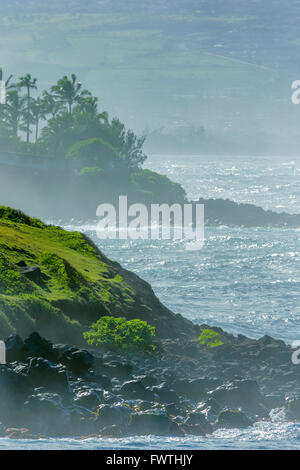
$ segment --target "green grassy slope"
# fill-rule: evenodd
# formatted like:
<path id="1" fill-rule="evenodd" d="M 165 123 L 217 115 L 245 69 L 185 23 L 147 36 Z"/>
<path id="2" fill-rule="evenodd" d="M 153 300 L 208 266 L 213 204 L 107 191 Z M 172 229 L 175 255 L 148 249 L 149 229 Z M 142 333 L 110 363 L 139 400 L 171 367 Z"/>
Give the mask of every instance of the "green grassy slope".
<path id="1" fill-rule="evenodd" d="M 133 274 L 121 268 L 119 264 L 109 260 L 83 235 L 77 232 L 67 232 L 57 227 L 45 225 L 38 220 L 29 218 L 14 210 L 0 206 L 0 338 L 16 332 L 24 336 L 35 330 L 57 341 L 81 343 L 83 333 L 92 322 L 104 314 L 120 315 L 130 318 L 142 318 L 157 328 L 160 336 L 174 336 L 180 331 L 192 333 L 194 327 L 188 322 L 176 316 L 161 304 L 148 284 Z M 21 265 L 40 267 L 40 278 L 32 280 L 22 273 Z"/>

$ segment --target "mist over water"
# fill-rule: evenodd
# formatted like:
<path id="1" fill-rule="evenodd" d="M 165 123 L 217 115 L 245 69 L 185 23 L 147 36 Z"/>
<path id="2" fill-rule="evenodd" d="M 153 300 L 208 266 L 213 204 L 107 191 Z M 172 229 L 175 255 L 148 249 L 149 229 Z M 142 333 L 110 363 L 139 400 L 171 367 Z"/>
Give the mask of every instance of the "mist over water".
<path id="1" fill-rule="evenodd" d="M 300 249 L 299 238 L 300 233 L 298 229 L 205 227 L 206 242 L 202 250 L 190 252 L 185 249 L 185 242 L 180 240 L 99 240 L 92 226 L 76 224 L 70 228 L 78 228 L 86 232 L 105 254 L 139 275 L 150 283 L 160 300 L 176 313 L 180 313 L 195 322 L 219 326 L 235 334 L 241 333 L 256 338 L 266 334 L 291 342 L 296 339 L 300 316 L 298 293 L 300 285 L 299 266 Z M 267 158 L 245 157 L 234 163 L 230 158 L 196 157 L 177 156 L 173 157 L 151 156 L 148 163 L 150 168 L 165 174 L 182 184 L 190 198 L 196 199 L 200 196 L 229 198 L 239 202 L 249 202 L 262 206 L 266 209 L 290 211 L 291 204 L 297 212 L 300 198 L 299 163 L 295 161 L 285 164 L 283 160 Z"/>
<path id="2" fill-rule="evenodd" d="M 168 176 L 174 181 L 181 183 L 185 189 L 189 199 L 196 200 L 200 197 L 207 198 L 217 198 L 230 199 L 240 203 L 251 203 L 262 207 L 267 210 L 272 210 L 278 212 L 299 213 L 300 189 L 300 155 L 291 157 L 283 156 L 221 156 L 205 155 L 183 156 L 173 155 L 167 156 L 151 155 L 145 164 L 154 171 L 158 171 Z"/>

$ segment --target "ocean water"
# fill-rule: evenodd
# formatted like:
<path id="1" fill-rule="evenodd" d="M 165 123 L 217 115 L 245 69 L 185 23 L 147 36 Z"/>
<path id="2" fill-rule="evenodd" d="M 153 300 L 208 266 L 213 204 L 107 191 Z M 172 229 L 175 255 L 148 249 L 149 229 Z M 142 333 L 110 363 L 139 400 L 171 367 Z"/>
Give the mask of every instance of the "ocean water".
<path id="1" fill-rule="evenodd" d="M 94 225 L 75 221 L 68 229 L 79 229 L 87 233 L 107 256 L 118 261 L 125 267 L 135 272 L 150 283 L 160 300 L 175 312 L 180 313 L 195 322 L 219 326 L 234 334 L 241 333 L 254 338 L 267 334 L 284 340 L 289 343 L 300 338 L 300 272 L 299 268 L 300 250 L 300 231 L 296 229 L 281 229 L 205 227 L 205 245 L 200 251 L 187 251 L 185 240 L 101 240 L 97 238 Z M 147 163 L 148 168 L 158 171 L 181 183 L 191 199 L 217 197 L 256 204 L 266 209 L 296 213 L 300 212 L 300 157 L 250 157 L 175 156 L 166 157 L 156 155 L 150 157 Z M 156 449 L 300 449 L 300 424 L 276 421 L 268 423 L 257 423 L 254 427 L 244 430 L 219 430 L 209 437 L 159 438 L 153 436 L 142 438 L 138 437 L 122 439 L 89 439 L 85 440 L 59 439 L 32 441 L 16 441 L 0 439 L 0 449 Z"/>

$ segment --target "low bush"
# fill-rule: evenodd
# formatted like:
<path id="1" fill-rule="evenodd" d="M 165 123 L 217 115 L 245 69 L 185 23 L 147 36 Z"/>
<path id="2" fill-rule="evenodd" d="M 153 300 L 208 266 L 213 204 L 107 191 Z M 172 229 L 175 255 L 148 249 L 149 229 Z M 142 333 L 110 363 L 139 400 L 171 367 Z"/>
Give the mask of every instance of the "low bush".
<path id="1" fill-rule="evenodd" d="M 93 323 L 88 331 L 84 333 L 84 338 L 90 346 L 103 346 L 109 349 L 117 350 L 121 350 L 129 352 L 144 352 L 149 353 L 154 351 L 153 339 L 155 336 L 155 327 L 148 325 L 147 322 L 139 319 L 128 320 L 122 317 L 103 316 L 95 323 Z"/>
<path id="2" fill-rule="evenodd" d="M 223 345 L 222 337 L 221 337 L 220 333 L 218 333 L 212 330 L 208 329 L 204 329 L 198 339 L 199 343 L 203 345 L 205 345 L 212 348 Z"/>

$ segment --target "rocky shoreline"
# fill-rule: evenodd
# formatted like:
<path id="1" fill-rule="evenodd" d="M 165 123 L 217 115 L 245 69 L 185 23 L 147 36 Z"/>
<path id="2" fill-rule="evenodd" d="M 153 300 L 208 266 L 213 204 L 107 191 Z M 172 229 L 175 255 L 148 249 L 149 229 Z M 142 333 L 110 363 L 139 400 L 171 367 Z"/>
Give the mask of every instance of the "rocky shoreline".
<path id="1" fill-rule="evenodd" d="M 34 332 L 24 342 L 17 334 L 6 339 L 7 364 L 0 366 L 0 436 L 15 438 L 66 437 L 121 437 L 133 435 L 149 435 L 172 436 L 194 435 L 209 436 L 215 430 L 221 428 L 245 428 L 258 421 L 300 421 L 300 365 L 292 364 L 293 349 L 282 341 L 265 336 L 256 341 L 241 335 L 235 337 L 217 328 L 212 329 L 222 335 L 223 345 L 210 347 L 188 337 L 157 340 L 157 352 L 150 356 L 127 355 L 106 350 L 89 351 L 66 345 L 54 344 Z M 202 324 L 198 330 L 203 331 L 207 326 Z"/>

